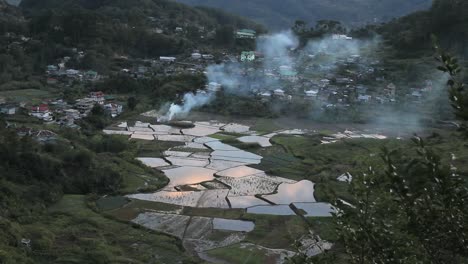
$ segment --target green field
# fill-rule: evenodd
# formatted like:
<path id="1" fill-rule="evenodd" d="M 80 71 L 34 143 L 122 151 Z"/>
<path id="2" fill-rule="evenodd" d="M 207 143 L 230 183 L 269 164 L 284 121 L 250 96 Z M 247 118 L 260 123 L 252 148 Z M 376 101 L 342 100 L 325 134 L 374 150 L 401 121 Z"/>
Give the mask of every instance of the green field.
<path id="1" fill-rule="evenodd" d="M 87 207 L 85 196 L 77 195 L 65 195 L 60 202 L 50 207 L 46 213 L 33 224 L 21 226 L 25 231 L 24 236 L 31 239 L 35 250 L 30 253 L 34 255 L 36 263 L 158 263 L 162 262 L 171 263 L 175 261 L 192 261 L 184 252 L 179 241 L 174 238 L 156 233 L 152 231 L 110 219 L 95 212 Z"/>
<path id="2" fill-rule="evenodd" d="M 42 102 L 42 100 L 46 99 L 50 99 L 57 95 L 55 91 L 44 90 L 34 89 L 22 89 L 18 90 L 14 90 L 0 91 L 0 97 L 4 97 L 5 98 L 9 100 L 7 101 L 12 101 L 17 103 L 22 102 L 27 102 L 31 104 L 37 104 Z"/>
<path id="3" fill-rule="evenodd" d="M 210 257 L 230 263 L 256 264 L 272 264 L 276 263 L 276 256 L 269 256 L 268 251 L 254 246 L 245 246 L 236 244 L 231 246 L 227 247 L 220 248 L 208 251 L 207 253 Z"/>

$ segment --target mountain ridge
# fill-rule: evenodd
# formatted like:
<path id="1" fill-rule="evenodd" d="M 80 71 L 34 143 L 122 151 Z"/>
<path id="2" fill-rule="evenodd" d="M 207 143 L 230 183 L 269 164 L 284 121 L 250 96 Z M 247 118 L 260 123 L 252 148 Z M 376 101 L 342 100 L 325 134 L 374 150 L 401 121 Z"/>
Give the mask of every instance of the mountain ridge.
<path id="1" fill-rule="evenodd" d="M 357 26 L 366 24 L 370 22 L 382 22 L 420 10 L 427 9 L 431 6 L 432 0 L 383 0 L 379 5 L 375 5 L 372 0 L 255 0 L 243 1 L 221 0 L 173 0 L 194 6 L 207 6 L 221 9 L 231 13 L 247 17 L 265 25 L 272 29 L 283 29 L 288 28 L 293 24 L 295 20 L 300 19 L 310 24 L 314 24 L 317 20 L 326 19 L 330 19 L 342 21 L 351 26 Z"/>

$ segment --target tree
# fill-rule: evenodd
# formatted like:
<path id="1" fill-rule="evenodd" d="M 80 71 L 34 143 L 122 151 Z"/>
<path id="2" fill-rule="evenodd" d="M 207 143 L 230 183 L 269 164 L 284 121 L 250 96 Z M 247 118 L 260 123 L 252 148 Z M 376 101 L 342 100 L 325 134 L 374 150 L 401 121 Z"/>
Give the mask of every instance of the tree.
<path id="1" fill-rule="evenodd" d="M 346 33 L 346 29 L 341 23 L 341 22 L 333 20 L 318 20 L 316 26 L 316 31 L 318 31 L 327 34 L 332 34 L 330 33 L 337 34 L 344 34 Z"/>
<path id="2" fill-rule="evenodd" d="M 138 102 L 136 98 L 132 96 L 133 97 L 129 97 L 127 100 L 127 104 L 128 108 L 132 111 L 134 110 L 138 103 Z"/>
<path id="3" fill-rule="evenodd" d="M 456 117 L 461 121 L 461 129 L 468 137 L 468 94 L 466 88 L 464 84 L 459 76 L 462 70 L 461 66 L 459 64 L 457 59 L 441 49 L 437 43 L 437 39 L 433 36 L 434 47 L 436 51 L 436 60 L 442 64 L 437 68 L 441 71 L 449 74 L 450 78 L 447 82 L 447 85 L 449 89 L 449 97 L 451 104 L 454 109 Z"/>
<path id="4" fill-rule="evenodd" d="M 231 47 L 233 46 L 235 42 L 234 31 L 234 27 L 229 25 L 225 25 L 218 28 L 217 29 L 215 35 L 215 43 L 221 46 Z"/>
<path id="5" fill-rule="evenodd" d="M 100 105 L 96 104 L 92 109 L 90 113 L 87 117 L 83 119 L 86 122 L 85 125 L 87 124 L 91 125 L 91 129 L 93 129 L 100 130 L 105 128 L 109 121 L 105 111 L 104 110 Z"/>
<path id="6" fill-rule="evenodd" d="M 306 28 L 307 25 L 305 21 L 301 20 L 296 20 L 294 25 L 292 29 L 296 34 L 300 34 L 304 33 L 307 29 Z"/>

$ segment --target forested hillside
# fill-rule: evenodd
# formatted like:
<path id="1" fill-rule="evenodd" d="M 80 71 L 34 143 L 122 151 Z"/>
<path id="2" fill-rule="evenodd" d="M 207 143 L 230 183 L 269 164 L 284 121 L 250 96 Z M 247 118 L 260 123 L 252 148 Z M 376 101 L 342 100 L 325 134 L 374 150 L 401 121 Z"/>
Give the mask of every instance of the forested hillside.
<path id="1" fill-rule="evenodd" d="M 53 63 L 58 58 L 69 56 L 72 49 L 85 50 L 90 56 L 86 56 L 84 68 L 97 70 L 107 74 L 109 70 L 109 59 L 124 56 L 140 58 L 155 58 L 161 56 L 173 56 L 197 50 L 210 50 L 221 48 L 215 40 L 222 29 L 251 28 L 261 31 L 262 29 L 259 25 L 245 19 L 214 10 L 193 8 L 166 0 L 105 1 L 75 0 L 60 1 L 50 0 L 27 0 L 22 2 L 20 8 L 8 5 L 2 0 L 0 7 L 2 24 L 0 28 L 0 58 L 0 80 L 4 82 L 15 80 L 25 80 L 27 75 L 42 74 L 46 65 Z"/>
<path id="2" fill-rule="evenodd" d="M 325 19 L 335 19 L 353 25 L 362 25 L 368 22 L 383 21 L 419 10 L 429 8 L 431 0 L 385 0 L 381 1 L 369 0 L 254 0 L 244 1 L 222 0 L 176 0 L 180 2 L 196 6 L 208 6 L 218 8 L 253 19 L 274 29 L 284 29 L 293 24 L 296 19 L 300 19 L 313 24 L 318 20 Z"/>
<path id="3" fill-rule="evenodd" d="M 70 130 L 55 124 L 42 124 L 39 120 L 29 116 L 28 110 L 35 101 L 41 102 L 42 97 L 28 94 L 28 105 L 21 108 L 8 122 L 0 114 L 0 263 L 154 263 L 191 262 L 177 239 L 108 219 L 89 208 L 86 203 L 91 194 L 129 193 L 143 188 L 158 189 L 168 181 L 162 174 L 145 167 L 135 159 L 137 146 L 125 138 L 103 135 L 100 131 L 111 120 L 101 107 L 94 107 L 86 118 L 80 119 L 81 130 Z M 4 0 L 0 0 L 0 90 L 8 95 L 3 101 L 31 91 L 47 94 L 47 98 L 68 97 L 64 94 L 76 94 L 68 101 L 74 104 L 76 99 L 94 88 L 106 92 L 135 93 L 144 90 L 151 103 L 164 100 L 174 100 L 175 95 L 203 86 L 198 75 L 135 80 L 128 76 L 106 79 L 95 88 L 91 85 L 82 90 L 81 82 L 63 85 L 46 85 L 45 72 L 49 64 L 56 64 L 67 56 L 67 66 L 83 70 L 93 69 L 103 75 L 120 72 L 121 66 L 115 70 L 109 65 L 120 58 L 159 60 L 159 56 L 176 56 L 191 52 L 195 49 L 213 52 L 225 49 L 223 45 L 215 41 L 218 30 L 228 28 L 233 36 L 235 28 L 252 28 L 262 31 L 261 27 L 245 19 L 209 9 L 197 9 L 169 1 L 159 0 L 110 1 L 48 0 L 23 1 L 20 7 L 11 6 Z M 86 53 L 80 61 L 74 60 L 79 51 Z"/>
<path id="4" fill-rule="evenodd" d="M 468 57 L 468 18 L 466 15 L 468 11 L 468 2 L 456 0 L 435 0 L 430 10 L 418 12 L 412 14 L 390 22 L 384 25 L 377 30 L 378 33 L 382 34 L 389 44 L 397 49 L 400 55 L 413 57 L 425 53 L 431 49 L 431 35 L 433 34 L 437 36 L 443 47 L 464 57 Z"/>

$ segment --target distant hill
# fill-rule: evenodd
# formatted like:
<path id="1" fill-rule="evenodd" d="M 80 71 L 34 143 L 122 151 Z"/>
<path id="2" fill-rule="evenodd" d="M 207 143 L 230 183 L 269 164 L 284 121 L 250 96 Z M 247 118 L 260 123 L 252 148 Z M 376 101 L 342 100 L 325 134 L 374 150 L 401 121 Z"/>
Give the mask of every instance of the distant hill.
<path id="1" fill-rule="evenodd" d="M 237 28 L 253 28 L 261 31 L 262 27 L 253 21 L 217 10 L 204 8 L 196 8 L 168 0 L 23 0 L 20 6 L 25 16 L 29 20 L 32 33 L 42 36 L 44 40 L 53 41 L 64 45 L 87 49 L 91 48 L 102 51 L 131 55 L 139 57 L 151 57 L 180 54 L 195 49 L 211 49 L 213 43 L 212 38 L 204 37 L 222 28 L 228 28 L 233 30 Z"/>
<path id="2" fill-rule="evenodd" d="M 468 58 L 468 21 L 467 17 L 468 11 L 468 1 L 450 0 L 434 0 L 432 7 L 427 11 L 416 12 L 392 21 L 383 25 L 378 29 L 378 33 L 384 37 L 403 57 L 417 56 L 422 53 L 428 54 L 432 52 L 431 34 L 436 35 L 443 47 L 465 58 Z"/>
<path id="3" fill-rule="evenodd" d="M 22 0 L 5 0 L 8 4 L 12 5 L 17 6 L 21 3 Z"/>
<path id="4" fill-rule="evenodd" d="M 361 25 L 367 22 L 382 21 L 387 21 L 392 18 L 408 14 L 415 11 L 429 8 L 431 4 L 432 0 L 175 0 L 180 2 L 196 6 L 207 6 L 217 8 L 243 16 L 250 18 L 273 29 L 281 29 L 288 28 L 293 24 L 295 20 L 300 19 L 312 24 L 321 19 L 331 19 L 338 20 L 350 25 Z"/>

